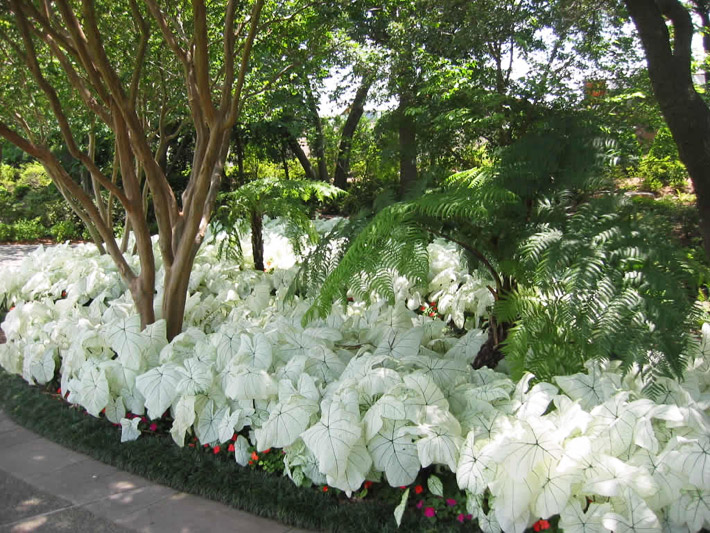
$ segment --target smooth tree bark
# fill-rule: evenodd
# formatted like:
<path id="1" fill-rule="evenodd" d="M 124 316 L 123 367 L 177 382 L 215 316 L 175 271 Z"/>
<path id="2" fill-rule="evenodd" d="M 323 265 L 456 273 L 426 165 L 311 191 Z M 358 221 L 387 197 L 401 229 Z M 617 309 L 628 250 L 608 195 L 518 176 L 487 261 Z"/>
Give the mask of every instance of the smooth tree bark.
<path id="1" fill-rule="evenodd" d="M 692 54 L 691 45 L 694 29 L 690 13 L 679 0 L 624 0 L 628 11 L 637 29 L 646 55 L 649 75 L 655 96 L 678 148 L 680 159 L 684 163 L 694 186 L 705 252 L 710 258 L 710 110 L 694 87 L 691 70 Z M 667 23 L 672 24 L 672 37 Z"/>
<path id="2" fill-rule="evenodd" d="M 255 269 L 258 271 L 264 271 L 265 267 L 264 262 L 263 229 L 263 215 L 257 210 L 252 210 L 250 214 L 251 240 L 253 255 Z"/>
<path id="3" fill-rule="evenodd" d="M 325 152 L 325 139 L 321 117 L 319 116 L 318 104 L 309 81 L 306 77 L 305 84 L 306 104 L 310 114 L 314 129 L 313 144 L 313 148 L 316 160 L 317 175 L 316 176 L 319 181 L 329 182 L 329 172 L 328 174 Z"/>
<path id="4" fill-rule="evenodd" d="M 289 148 L 294 154 L 304 170 L 307 179 L 316 180 L 316 174 L 310 161 L 308 156 L 303 149 L 298 140 L 289 131 L 284 132 L 286 142 Z"/>
<path id="5" fill-rule="evenodd" d="M 337 187 L 343 189 L 347 189 L 347 180 L 350 168 L 350 157 L 353 138 L 358 125 L 364 112 L 364 104 L 373 81 L 372 77 L 365 77 L 362 82 L 357 91 L 345 122 L 342 129 L 335 169 L 333 183 Z"/>
<path id="6" fill-rule="evenodd" d="M 94 0 L 45 2 L 39 9 L 29 0 L 9 0 L 21 46 L 9 43 L 51 109 L 51 114 L 71 155 L 85 167 L 94 183 L 106 190 L 124 208 L 135 238 L 141 271 L 135 272 L 125 260 L 113 233 L 113 229 L 102 214 L 104 207 L 78 185 L 46 145 L 32 138 L 31 128 L 22 127 L 22 116 L 13 122 L 0 119 L 0 135 L 40 161 L 63 193 L 71 196 L 83 215 L 82 220 L 99 235 L 130 290 L 143 327 L 155 321 L 154 304 L 156 265 L 144 204 L 145 192 L 150 191 L 159 230 L 159 248 L 164 269 L 164 292 L 161 315 L 166 321 L 169 340 L 181 332 L 189 279 L 194 259 L 204 238 L 219 187 L 231 130 L 240 115 L 244 99 L 243 90 L 252 48 L 256 36 L 264 0 L 255 0 L 241 22 L 237 23 L 238 0 L 227 0 L 224 14 L 223 43 L 220 65 L 221 81 L 212 77 L 206 5 L 203 0 L 193 0 L 188 19 L 192 18 L 192 31 L 160 8 L 156 0 L 145 0 L 148 15 L 144 13 L 135 0 L 127 1 L 138 38 L 131 74 L 125 77 L 125 64 L 121 69 L 109 58 L 114 57 L 99 29 L 97 9 Z M 188 185 L 179 202 L 156 158 L 156 154 L 140 114 L 138 95 L 146 66 L 149 38 L 156 28 L 164 46 L 170 50 L 181 67 L 191 120 L 195 133 L 195 145 Z M 52 57 L 52 68 L 60 70 L 85 107 L 113 132 L 121 185 L 108 178 L 78 145 L 71 127 L 70 110 L 65 108 L 45 68 L 47 55 Z"/>

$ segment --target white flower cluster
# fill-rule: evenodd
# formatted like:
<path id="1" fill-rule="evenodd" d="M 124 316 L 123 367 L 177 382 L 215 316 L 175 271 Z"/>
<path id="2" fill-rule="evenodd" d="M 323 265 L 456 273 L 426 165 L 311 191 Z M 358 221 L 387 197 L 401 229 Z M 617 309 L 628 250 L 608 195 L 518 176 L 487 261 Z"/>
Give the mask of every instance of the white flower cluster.
<path id="1" fill-rule="evenodd" d="M 468 497 L 468 508 L 484 531 L 521 532 L 539 519 L 558 515 L 565 532 L 696 531 L 710 526 L 710 351 L 710 326 L 703 329 L 704 340 L 683 382 L 660 380 L 665 393 L 653 400 L 645 396 L 640 372 L 621 374 L 614 363 L 590 363 L 585 373 L 534 384 L 531 374 L 516 383 L 506 375 L 489 369 L 473 370 L 470 364 L 488 335 L 472 327 L 462 338 L 452 336 L 444 321 L 412 312 L 425 299 L 404 284 L 397 304 L 352 302 L 345 308 L 335 306 L 328 318 L 301 324 L 309 301 L 283 301 L 293 270 L 276 269 L 272 274 L 241 270 L 237 265 L 217 260 L 216 246 L 203 246 L 191 277 L 184 332 L 168 343 L 163 319 L 143 330 L 112 262 L 88 246 L 60 247 L 37 251 L 12 275 L 3 277 L 2 295 L 15 305 L 2 325 L 9 342 L 0 346 L 0 366 L 32 383 L 47 383 L 59 372 L 63 394 L 96 417 L 101 413 L 122 427 L 124 440 L 137 439 L 141 431 L 125 415 L 130 412 L 155 419 L 170 411 L 173 440 L 182 447 L 187 435 L 195 435 L 203 443 L 220 444 L 245 428 L 258 451 L 274 447 L 285 450 L 286 473 L 298 484 L 325 483 L 351 493 L 369 479 L 397 486 L 412 484 L 422 468 L 434 464 L 451 471 Z M 491 299 L 484 280 L 467 274 L 457 250 L 439 241 L 430 246 L 432 269 L 428 298 L 436 297 L 445 320 L 464 326 L 464 312 L 482 316 Z M 273 223 L 266 233 L 266 259 L 288 267 L 296 262 Z M 244 464 L 246 440 L 238 438 L 234 459 Z M 159 311 L 162 290 L 159 286 L 155 310 Z"/>

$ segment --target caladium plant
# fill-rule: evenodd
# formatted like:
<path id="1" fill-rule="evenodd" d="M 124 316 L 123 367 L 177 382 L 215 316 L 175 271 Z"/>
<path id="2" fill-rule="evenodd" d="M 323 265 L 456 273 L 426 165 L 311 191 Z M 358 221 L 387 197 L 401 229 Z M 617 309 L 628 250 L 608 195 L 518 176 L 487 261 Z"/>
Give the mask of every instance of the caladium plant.
<path id="1" fill-rule="evenodd" d="M 277 269 L 271 274 L 240 270 L 237 264 L 217 260 L 217 245 L 203 247 L 196 258 L 184 331 L 168 343 L 163 319 L 142 330 L 126 290 L 112 266 L 89 248 L 61 246 L 36 252 L 0 286 L 6 300 L 15 304 L 2 326 L 9 343 L 0 346 L 0 364 L 6 371 L 22 375 L 29 383 L 46 383 L 58 377 L 67 400 L 122 426 L 122 440 L 141 438 L 134 413 L 156 419 L 168 412 L 173 440 L 179 447 L 194 435 L 204 443 L 223 444 L 241 431 L 233 447 L 236 461 L 247 465 L 250 449 L 283 448 L 285 471 L 297 484 L 328 484 L 349 494 L 359 490 L 366 480 L 380 479 L 395 487 L 410 485 L 425 467 L 452 472 L 460 489 L 467 494 L 469 511 L 484 531 L 522 532 L 541 519 L 559 516 L 559 527 L 569 532 L 695 530 L 710 527 L 710 328 L 705 325 L 697 352 L 687 354 L 690 361 L 684 382 L 660 379 L 661 393 L 648 398 L 642 368 L 622 374 L 616 362 L 589 361 L 584 372 L 542 383 L 529 374 L 515 383 L 506 374 L 485 368 L 473 370 L 470 364 L 487 337 L 474 320 L 462 321 L 460 317 L 480 315 L 491 301 L 484 282 L 468 275 L 459 255 L 440 242 L 430 246 L 432 278 L 426 295 L 401 282 L 395 306 L 379 301 L 368 306 L 356 301 L 304 326 L 301 322 L 310 302 L 281 298 L 295 269 Z M 284 252 L 285 240 L 266 225 L 266 260 L 292 267 L 295 257 Z M 440 297 L 439 314 L 432 317 L 413 312 L 425 301 L 429 302 Z M 455 337 L 441 317 L 470 328 L 463 336 Z M 405 512 L 407 497 L 397 509 L 397 520 Z M 471 286 L 460 294 L 449 288 Z M 161 287 L 155 309 L 160 311 Z"/>

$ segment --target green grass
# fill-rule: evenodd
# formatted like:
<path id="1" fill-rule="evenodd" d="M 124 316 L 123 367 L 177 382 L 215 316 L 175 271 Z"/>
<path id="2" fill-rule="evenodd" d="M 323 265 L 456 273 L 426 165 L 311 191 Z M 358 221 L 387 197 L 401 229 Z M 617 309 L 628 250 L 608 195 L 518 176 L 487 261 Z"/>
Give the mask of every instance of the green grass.
<path id="1" fill-rule="evenodd" d="M 0 370 L 0 407 L 17 423 L 55 442 L 118 468 L 180 491 L 202 496 L 260 516 L 277 520 L 291 526 L 314 530 L 372 532 L 401 531 L 463 531 L 463 526 L 431 522 L 417 513 L 407 512 L 398 531 L 393 516 L 394 505 L 375 501 L 348 501 L 342 496 L 297 487 L 287 478 L 268 474 L 262 471 L 240 467 L 231 456 L 210 454 L 199 448 L 180 448 L 166 435 L 145 435 L 133 442 L 120 444 L 120 430 L 104 420 L 91 417 L 82 409 L 73 407 L 40 387 L 31 387 L 19 377 Z M 471 531 L 471 522 L 466 529 Z"/>

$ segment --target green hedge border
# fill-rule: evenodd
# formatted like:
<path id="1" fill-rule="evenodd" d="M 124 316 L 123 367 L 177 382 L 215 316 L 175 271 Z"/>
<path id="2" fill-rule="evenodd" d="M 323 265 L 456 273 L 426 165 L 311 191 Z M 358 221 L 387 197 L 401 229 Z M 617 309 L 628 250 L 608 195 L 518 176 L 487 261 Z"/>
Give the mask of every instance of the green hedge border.
<path id="1" fill-rule="evenodd" d="M 226 460 L 193 448 L 179 448 L 169 436 L 153 435 L 127 443 L 120 443 L 120 430 L 105 421 L 88 415 L 83 409 L 73 407 L 40 387 L 30 386 L 23 380 L 0 369 L 0 406 L 12 420 L 50 440 L 110 465 L 180 491 L 202 496 L 253 514 L 305 529 L 345 532 L 446 531 L 472 531 L 471 522 L 466 525 L 433 523 L 418 513 L 405 513 L 401 527 L 397 529 L 393 516 L 393 506 L 373 501 L 349 502 L 333 495 L 295 486 L 290 479 L 239 466 L 235 461 Z"/>

